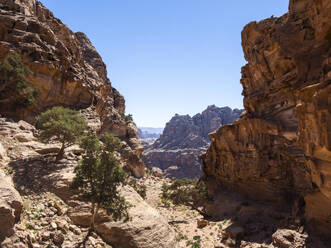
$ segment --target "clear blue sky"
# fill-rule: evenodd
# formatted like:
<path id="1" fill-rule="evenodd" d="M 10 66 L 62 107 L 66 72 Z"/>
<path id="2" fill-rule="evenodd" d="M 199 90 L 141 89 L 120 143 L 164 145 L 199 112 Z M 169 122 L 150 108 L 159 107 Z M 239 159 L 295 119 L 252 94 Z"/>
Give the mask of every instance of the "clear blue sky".
<path id="1" fill-rule="evenodd" d="M 81 31 L 86 33 L 103 58 L 107 66 L 108 74 L 113 86 L 119 90 L 126 100 L 126 112 L 133 114 L 134 119 L 138 126 L 162 127 L 175 113 L 192 115 L 201 111 L 209 105 L 214 104 L 218 106 L 229 106 L 233 108 L 242 108 L 242 101 L 240 79 L 240 71 L 245 62 L 241 46 L 241 32 L 244 26 L 251 21 L 259 20 L 272 16 L 279 16 L 287 12 L 289 0 L 279 0 L 275 1 L 265 0 L 235 0 L 229 1 L 219 0 L 71 0 L 41 0 L 41 2 L 74 31 Z"/>

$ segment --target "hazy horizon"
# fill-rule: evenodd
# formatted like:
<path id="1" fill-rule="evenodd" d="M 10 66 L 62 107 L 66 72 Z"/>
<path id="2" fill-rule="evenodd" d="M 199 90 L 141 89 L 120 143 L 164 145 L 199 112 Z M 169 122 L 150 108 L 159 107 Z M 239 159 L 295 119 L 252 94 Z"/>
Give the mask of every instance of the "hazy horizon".
<path id="1" fill-rule="evenodd" d="M 113 86 L 126 98 L 126 114 L 132 114 L 138 127 L 164 127 L 175 113 L 193 115 L 201 112 L 209 106 L 214 104 L 219 107 L 243 108 L 241 92 L 240 75 L 241 68 L 246 62 L 244 58 L 241 46 L 241 32 L 244 26 L 252 21 L 257 21 L 272 16 L 279 16 L 287 12 L 288 0 L 282 0 L 275 2 L 259 0 L 223 2 L 216 0 L 184 0 L 180 1 L 172 0 L 163 1 L 145 0 L 138 1 L 132 0 L 101 0 L 94 4 L 86 0 L 80 2 L 59 0 L 41 0 L 42 3 L 75 32 L 80 31 L 86 33 L 102 57 L 107 66 L 108 74 Z"/>

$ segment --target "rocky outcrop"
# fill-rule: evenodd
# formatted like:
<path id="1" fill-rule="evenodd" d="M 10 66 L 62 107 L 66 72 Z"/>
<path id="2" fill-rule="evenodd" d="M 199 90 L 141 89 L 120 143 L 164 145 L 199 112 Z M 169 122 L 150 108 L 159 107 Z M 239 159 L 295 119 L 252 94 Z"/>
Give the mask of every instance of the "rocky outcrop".
<path id="1" fill-rule="evenodd" d="M 141 159 L 142 147 L 138 139 L 137 130 L 133 122 L 128 122 L 124 120 L 125 106 L 124 99 L 117 90 L 112 87 L 107 75 L 106 67 L 102 59 L 85 34 L 80 32 L 74 33 L 38 1 L 34 0 L 0 0 L 0 61 L 2 61 L 10 51 L 14 50 L 20 55 L 32 73 L 28 78 L 29 82 L 40 89 L 40 94 L 35 105 L 17 108 L 0 103 L 0 114 L 18 120 L 23 119 L 33 124 L 36 115 L 50 107 L 60 105 L 76 109 L 88 109 L 100 123 L 100 127 L 94 131 L 103 132 L 111 132 L 123 139 L 123 153 L 128 165 L 136 176 L 142 176 L 144 172 L 144 165 Z"/>
<path id="2" fill-rule="evenodd" d="M 162 135 L 151 146 L 147 146 L 143 155 L 143 159 L 148 168 L 157 167 L 165 171 L 165 175 L 171 177 L 173 176 L 179 178 L 187 177 L 196 178 L 201 176 L 200 163 L 199 156 L 206 151 L 210 142 L 209 133 L 215 130 L 220 126 L 231 123 L 237 119 L 243 111 L 236 109 L 233 110 L 228 107 L 219 108 L 214 105 L 212 105 L 202 112 L 192 117 L 188 115 L 179 115 L 177 114 L 167 123 Z"/>
<path id="3" fill-rule="evenodd" d="M 128 187 L 122 189 L 121 193 L 132 207 L 129 208 L 129 214 L 132 220 L 125 222 L 121 221 L 115 222 L 110 218 L 99 216 L 98 222 L 96 224 L 96 230 L 103 238 L 105 240 L 116 247 L 131 248 L 138 248 L 142 247 L 147 248 L 151 248 L 158 247 L 162 248 L 171 247 L 176 247 L 176 236 L 174 231 L 168 224 L 166 219 L 159 214 L 157 210 L 148 205 L 135 191 Z M 83 225 L 89 225 L 90 213 L 90 207 L 83 204 L 78 205 L 69 212 L 70 217 L 76 224 Z"/>
<path id="4" fill-rule="evenodd" d="M 21 216 L 23 206 L 21 198 L 19 194 L 15 188 L 12 182 L 10 177 L 5 176 L 5 175 L 0 169 L 0 241 L 2 241 L 6 236 L 10 236 L 14 233 L 13 229 L 15 224 L 20 220 L 20 214 Z"/>
<path id="5" fill-rule="evenodd" d="M 254 199 L 271 201 L 281 206 L 290 206 L 294 216 L 304 216 L 311 229 L 318 228 L 331 233 L 331 191 L 330 187 L 331 163 L 330 134 L 331 56 L 330 34 L 331 30 L 331 2 L 327 0 L 316 1 L 302 0 L 291 0 L 288 13 L 279 18 L 271 18 L 258 22 L 252 22 L 245 27 L 242 33 L 242 43 L 245 57 L 248 62 L 242 69 L 242 78 L 245 112 L 241 119 L 231 125 L 222 127 L 210 135 L 212 142 L 206 154 L 202 156 L 204 173 L 206 181 L 215 181 L 221 186 L 244 194 Z"/>
<path id="6" fill-rule="evenodd" d="M 75 238 L 83 234 L 76 230 L 79 226 L 86 230 L 90 223 L 91 209 L 90 203 L 85 202 L 76 195 L 69 187 L 74 175 L 74 168 L 81 159 L 82 150 L 76 145 L 66 148 L 64 158 L 59 161 L 54 161 L 54 155 L 59 149 L 59 144 L 44 144 L 32 139 L 23 142 L 14 137 L 18 135 L 34 136 L 35 128 L 25 121 L 16 122 L 0 117 L 0 135 L 4 151 L 0 155 L 7 158 L 7 169 L 21 195 L 23 195 L 25 202 L 24 222 L 17 224 L 14 230 L 14 225 L 19 221 L 22 210 L 22 204 L 19 193 L 14 189 L 13 184 L 9 182 L 10 176 L 4 177 L 0 172 L 0 224 L 0 235 L 3 239 L 3 231 L 6 231 L 6 236 L 10 236 L 15 229 L 15 234 L 0 244 L 1 247 L 17 247 L 13 245 L 22 242 L 28 247 L 32 235 L 29 231 L 34 232 L 34 240 L 43 246 L 47 246 L 51 239 L 53 243 L 59 242 L 54 234 L 58 233 L 62 234 L 64 244 L 70 243 L 69 235 Z M 119 221 L 115 222 L 109 215 L 100 211 L 96 221 L 96 232 L 106 242 L 117 247 L 134 247 L 138 248 L 163 247 L 176 247 L 176 234 L 156 209 L 147 204 L 132 187 L 121 188 L 121 194 L 130 203 L 129 214 L 131 219 L 127 222 Z M 71 238 L 71 244 L 64 247 L 75 247 L 74 242 Z M 73 230 L 69 231 L 70 225 L 74 225 Z M 63 221 L 67 227 L 61 226 Z"/>

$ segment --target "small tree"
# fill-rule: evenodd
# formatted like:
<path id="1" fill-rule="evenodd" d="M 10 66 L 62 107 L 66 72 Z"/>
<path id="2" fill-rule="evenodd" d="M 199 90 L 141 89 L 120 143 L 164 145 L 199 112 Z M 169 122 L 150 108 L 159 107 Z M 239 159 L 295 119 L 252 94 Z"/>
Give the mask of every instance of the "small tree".
<path id="1" fill-rule="evenodd" d="M 131 178 L 128 182 L 128 186 L 129 185 L 144 199 L 146 199 L 147 188 L 146 185 L 143 184 L 143 182 L 139 181 L 135 178 Z"/>
<path id="2" fill-rule="evenodd" d="M 83 198 L 92 203 L 91 212 L 91 222 L 90 227 L 92 231 L 94 228 L 95 216 L 96 216 L 100 208 L 106 209 L 107 213 L 112 215 L 115 220 L 121 219 L 123 217 L 128 218 L 128 214 L 127 210 L 129 206 L 123 197 L 120 196 L 118 189 L 119 185 L 126 185 L 128 176 L 119 163 L 117 156 L 121 146 L 120 140 L 116 137 L 110 134 L 104 134 L 101 139 L 101 143 L 95 134 L 89 133 L 88 135 L 82 138 L 81 146 L 84 150 L 83 158 L 79 165 L 75 169 L 75 177 L 71 185 L 71 189 L 77 189 L 80 191 Z"/>
<path id="3" fill-rule="evenodd" d="M 161 197 L 164 202 L 170 200 L 173 204 L 178 205 L 185 205 L 190 207 L 198 211 L 205 216 L 205 213 L 199 209 L 208 199 L 207 189 L 204 182 L 197 182 L 193 179 L 183 178 L 185 179 L 179 179 L 174 181 L 170 184 L 166 184 L 166 183 L 162 185 L 162 193 Z"/>
<path id="4" fill-rule="evenodd" d="M 39 135 L 39 139 L 43 142 L 48 142 L 51 140 L 61 142 L 62 146 L 57 156 L 57 160 L 63 157 L 65 148 L 75 143 L 83 134 L 86 129 L 87 125 L 84 119 L 78 115 L 77 111 L 59 106 L 58 107 L 54 107 L 44 112 L 37 117 L 37 127 L 41 129 L 41 131 Z"/>
<path id="5" fill-rule="evenodd" d="M 40 90 L 38 87 L 34 86 L 27 80 L 27 76 L 31 74 L 31 72 L 21 59 L 20 55 L 13 51 L 7 55 L 2 63 L 0 63 L 0 103 L 12 104 L 12 106 L 23 106 L 34 105 L 36 102 L 36 98 L 40 95 Z"/>
<path id="6" fill-rule="evenodd" d="M 128 115 L 123 114 L 122 118 L 123 117 L 126 123 L 127 122 L 133 122 L 133 118 L 132 114 L 128 114 Z"/>

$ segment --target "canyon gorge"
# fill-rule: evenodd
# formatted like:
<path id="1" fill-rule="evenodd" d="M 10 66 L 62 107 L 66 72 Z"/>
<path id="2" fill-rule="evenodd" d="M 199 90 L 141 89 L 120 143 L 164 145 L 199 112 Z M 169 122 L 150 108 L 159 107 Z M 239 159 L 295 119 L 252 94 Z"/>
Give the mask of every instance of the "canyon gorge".
<path id="1" fill-rule="evenodd" d="M 161 169 L 166 177 L 185 178 L 201 178 L 200 160 L 199 156 L 203 154 L 207 149 L 210 143 L 210 138 L 208 137 L 208 133 L 215 131 L 218 127 L 232 123 L 239 117 L 243 110 L 234 109 L 234 110 L 228 107 L 219 108 L 214 105 L 210 105 L 201 113 L 197 114 L 192 117 L 188 115 L 180 115 L 176 114 L 167 124 L 161 136 L 150 145 L 145 146 L 145 149 L 142 156 L 145 164 L 148 168 L 152 169 L 153 167 Z"/>
<path id="2" fill-rule="evenodd" d="M 216 248 L 236 247 L 245 248 L 331 248 L 331 18 L 331 0 L 290 0 L 288 14 L 247 24 L 242 31 L 242 46 L 247 64 L 242 67 L 241 83 L 243 88 L 244 110 L 212 105 L 202 112 L 193 116 L 176 114 L 167 124 L 160 137 L 151 144 L 139 140 L 137 125 L 125 113 L 125 99 L 113 86 L 107 75 L 107 69 L 100 55 L 84 33 L 72 31 L 38 0 L 0 0 L 0 61 L 2 66 L 10 55 L 16 53 L 30 72 L 26 80 L 40 91 L 35 104 L 17 106 L 2 100 L 15 101 L 17 97 L 0 76 L 0 234 L 0 248 L 79 247 L 84 244 L 88 247 L 139 248 L 193 247 Z M 87 123 L 89 130 L 97 134 L 111 133 L 120 138 L 122 146 L 118 156 L 122 166 L 146 191 L 146 196 L 142 197 L 135 188 L 128 185 L 119 190 L 129 204 L 130 221 L 116 221 L 104 211 L 96 215 L 94 231 L 89 232 L 90 204 L 79 197 L 70 187 L 75 168 L 82 158 L 83 150 L 77 143 L 66 148 L 62 159 L 56 161 L 53 156 L 61 150 L 58 142 L 46 144 L 39 141 L 36 116 L 54 106 L 62 106 L 77 110 Z M 201 209 L 194 209 L 165 202 L 161 196 L 164 185 L 170 184 L 173 178 L 195 178 L 206 185 L 209 196 Z"/>

